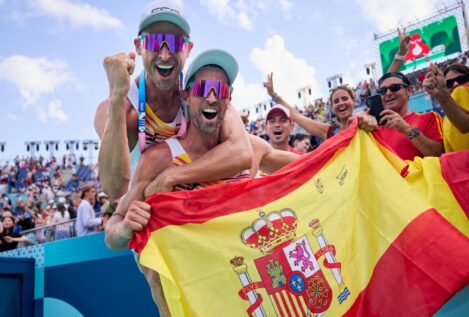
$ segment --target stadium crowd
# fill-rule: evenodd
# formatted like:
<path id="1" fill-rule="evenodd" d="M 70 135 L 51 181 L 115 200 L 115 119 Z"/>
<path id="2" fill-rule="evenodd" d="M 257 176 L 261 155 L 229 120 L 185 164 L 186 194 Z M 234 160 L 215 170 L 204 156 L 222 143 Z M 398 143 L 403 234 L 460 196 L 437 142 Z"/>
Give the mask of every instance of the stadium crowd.
<path id="1" fill-rule="evenodd" d="M 2 220 L 0 227 L 0 252 L 15 248 L 18 242 L 39 243 L 66 238 L 75 234 L 74 224 L 70 220 L 77 218 L 77 212 L 82 201 L 83 188 L 91 184 L 98 192 L 93 200 L 93 207 L 96 213 L 103 213 L 108 206 L 107 195 L 100 191 L 101 186 L 97 177 L 97 164 L 86 164 L 83 156 L 77 160 L 74 155 L 64 155 L 60 161 L 53 157 L 49 161 L 40 155 L 38 158 L 32 157 L 15 158 L 13 162 L 7 162 L 0 166 L 0 216 Z M 19 238 L 26 230 L 27 240 L 12 241 L 8 243 L 3 239 L 8 230 Z M 41 230 L 30 230 L 43 227 L 47 229 Z"/>

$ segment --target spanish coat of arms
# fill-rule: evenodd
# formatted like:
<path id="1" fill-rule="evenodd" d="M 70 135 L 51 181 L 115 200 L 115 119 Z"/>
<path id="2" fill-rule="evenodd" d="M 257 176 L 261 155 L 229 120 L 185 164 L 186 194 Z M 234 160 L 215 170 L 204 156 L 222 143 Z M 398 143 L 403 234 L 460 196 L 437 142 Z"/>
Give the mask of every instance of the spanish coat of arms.
<path id="1" fill-rule="evenodd" d="M 295 212 L 290 209 L 284 209 L 278 212 L 259 213 L 260 217 L 253 222 L 251 226 L 244 229 L 241 233 L 241 240 L 247 246 L 259 250 L 262 256 L 253 260 L 262 281 L 256 282 L 252 281 L 243 257 L 237 256 L 230 260 L 234 270 L 238 275 L 242 285 L 239 295 L 243 300 L 249 301 L 250 305 L 247 311 L 248 315 L 258 317 L 267 316 L 264 309 L 264 299 L 257 289 L 264 288 L 270 299 L 278 316 L 322 316 L 330 306 L 333 299 L 333 292 L 323 273 L 319 261 L 323 256 L 323 267 L 331 270 L 333 276 L 337 283 L 339 291 L 337 298 L 340 304 L 346 300 L 350 293 L 343 281 L 341 274 L 341 264 L 336 259 L 335 246 L 328 243 L 318 219 L 313 219 L 309 225 L 320 249 L 314 252 L 306 235 L 296 238 L 296 232 L 298 220 Z"/>

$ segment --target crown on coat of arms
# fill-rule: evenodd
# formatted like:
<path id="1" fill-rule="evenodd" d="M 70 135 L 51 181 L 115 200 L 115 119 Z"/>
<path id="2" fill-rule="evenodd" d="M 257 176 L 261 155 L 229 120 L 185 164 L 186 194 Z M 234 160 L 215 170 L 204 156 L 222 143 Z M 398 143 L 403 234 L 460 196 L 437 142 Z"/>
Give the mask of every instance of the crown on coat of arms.
<path id="1" fill-rule="evenodd" d="M 297 225 L 297 218 L 295 212 L 289 209 L 284 209 L 279 212 L 272 212 L 268 214 L 262 211 L 259 214 L 260 218 L 256 219 L 251 226 L 244 229 L 241 233 L 241 239 L 244 244 L 252 248 L 257 249 L 264 254 L 266 254 L 275 247 L 287 241 L 292 241 L 295 237 L 295 233 Z"/>

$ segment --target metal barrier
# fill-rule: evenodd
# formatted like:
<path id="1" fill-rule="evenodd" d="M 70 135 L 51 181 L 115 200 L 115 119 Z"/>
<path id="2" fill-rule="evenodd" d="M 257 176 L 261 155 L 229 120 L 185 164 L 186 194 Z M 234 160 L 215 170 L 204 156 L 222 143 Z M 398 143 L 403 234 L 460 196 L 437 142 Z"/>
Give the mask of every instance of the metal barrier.
<path id="1" fill-rule="evenodd" d="M 60 240 L 76 237 L 76 232 L 75 228 L 76 218 L 54 224 L 46 225 L 27 230 L 21 231 L 20 234 L 24 235 L 28 238 L 28 242 L 22 242 L 18 243 L 18 248 L 28 246 L 34 245 Z M 97 217 L 101 216 L 102 212 L 95 215 Z"/>

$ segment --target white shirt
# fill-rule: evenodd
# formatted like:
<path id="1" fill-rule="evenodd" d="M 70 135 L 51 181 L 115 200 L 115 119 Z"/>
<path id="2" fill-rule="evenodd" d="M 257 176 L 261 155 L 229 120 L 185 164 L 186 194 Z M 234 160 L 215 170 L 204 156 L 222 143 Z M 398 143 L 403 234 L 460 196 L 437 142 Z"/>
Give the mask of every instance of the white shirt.
<path id="1" fill-rule="evenodd" d="M 83 199 L 80 204 L 77 211 L 77 216 L 75 225 L 77 236 L 81 236 L 95 232 L 95 228 L 99 226 L 102 222 L 100 218 L 96 218 L 94 209 L 91 205 L 87 200 Z"/>

